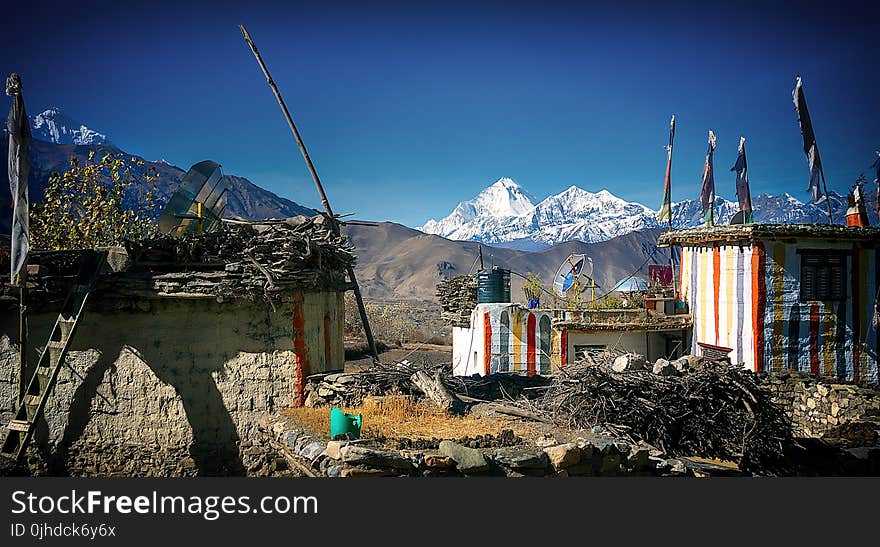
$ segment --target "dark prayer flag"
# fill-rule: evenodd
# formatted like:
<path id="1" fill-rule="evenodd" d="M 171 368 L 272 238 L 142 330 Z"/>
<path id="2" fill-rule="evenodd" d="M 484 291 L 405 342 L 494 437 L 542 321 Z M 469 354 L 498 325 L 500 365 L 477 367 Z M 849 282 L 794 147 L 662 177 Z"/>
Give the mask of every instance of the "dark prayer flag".
<path id="1" fill-rule="evenodd" d="M 708 135 L 708 139 L 709 145 L 704 166 L 702 178 L 702 185 L 700 199 L 702 206 L 702 211 L 704 220 L 707 226 L 714 226 L 714 212 L 715 190 L 713 160 L 716 138 L 713 131 L 709 130 Z"/>
<path id="2" fill-rule="evenodd" d="M 663 200 L 658 217 L 658 221 L 662 222 L 666 221 L 671 223 L 672 216 L 671 205 L 671 164 L 675 130 L 675 116 L 673 113 L 670 123 L 670 129 L 669 142 L 666 148 L 668 154 L 666 171 L 664 183 L 664 191 Z"/>
<path id="3" fill-rule="evenodd" d="M 803 140 L 804 152 L 808 160 L 810 172 L 809 186 L 807 190 L 811 195 L 812 204 L 820 203 L 827 198 L 819 186 L 820 178 L 824 176 L 822 172 L 822 165 L 809 113 L 807 107 L 800 77 L 798 75 L 796 86 L 793 92 L 793 100 L 797 113 Z"/>
<path id="4" fill-rule="evenodd" d="M 753 211 L 750 196 L 749 181 L 745 148 L 744 149 L 745 137 L 741 136 L 737 160 L 731 170 L 736 172 L 736 192 L 740 211 L 744 212 L 744 223 L 751 223 L 753 218 Z"/>
<path id="5" fill-rule="evenodd" d="M 30 167 L 28 152 L 31 134 L 22 94 L 21 80 L 18 74 L 11 74 L 6 81 L 6 93 L 13 98 L 10 112 L 7 121 L 7 130 L 9 134 L 8 161 L 8 172 L 11 196 L 13 201 L 13 210 L 11 244 L 11 277 L 13 283 L 25 264 L 29 248 L 28 182 Z"/>

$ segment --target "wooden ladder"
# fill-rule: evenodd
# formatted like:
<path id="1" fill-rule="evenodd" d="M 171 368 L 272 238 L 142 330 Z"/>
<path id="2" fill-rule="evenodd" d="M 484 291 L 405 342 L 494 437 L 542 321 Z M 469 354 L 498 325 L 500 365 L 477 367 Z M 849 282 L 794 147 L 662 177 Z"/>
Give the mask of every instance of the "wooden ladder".
<path id="1" fill-rule="evenodd" d="M 106 260 L 107 251 L 88 250 L 84 253 L 79 272 L 67 296 L 34 372 L 29 382 L 23 400 L 15 412 L 14 417 L 6 426 L 8 431 L 0 452 L 17 460 L 23 456 L 36 428 L 37 423 L 43 412 L 47 401 L 57 381 L 59 372 L 64 364 L 66 355 L 74 337 L 88 297 Z"/>

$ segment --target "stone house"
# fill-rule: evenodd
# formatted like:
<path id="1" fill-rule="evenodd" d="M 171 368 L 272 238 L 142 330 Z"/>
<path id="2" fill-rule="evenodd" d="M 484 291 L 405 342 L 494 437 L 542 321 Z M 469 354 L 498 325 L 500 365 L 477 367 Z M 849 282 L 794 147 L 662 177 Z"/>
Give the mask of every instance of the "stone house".
<path id="1" fill-rule="evenodd" d="M 257 456 L 255 423 L 264 414 L 301 404 L 306 375 L 343 368 L 343 292 L 348 288 L 344 268 L 355 259 L 351 247 L 317 218 L 300 218 L 269 224 L 228 227 L 219 233 L 198 234 L 180 239 L 164 238 L 112 250 L 89 298 L 66 360 L 31 445 L 30 460 L 42 462 L 51 474 L 159 476 L 245 474 Z M 78 264 L 77 252 L 33 252 L 30 259 L 34 273 L 29 298 L 29 367 L 34 368 Z M 0 330 L 0 423 L 7 423 L 15 407 L 18 370 L 18 316 L 17 289 L 5 285 L 0 303 L 3 308 Z"/>

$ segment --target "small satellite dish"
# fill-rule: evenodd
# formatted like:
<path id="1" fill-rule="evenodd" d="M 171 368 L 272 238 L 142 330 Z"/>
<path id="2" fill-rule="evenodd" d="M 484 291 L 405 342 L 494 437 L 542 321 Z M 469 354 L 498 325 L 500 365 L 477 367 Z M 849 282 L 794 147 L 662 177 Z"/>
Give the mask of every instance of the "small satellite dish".
<path id="1" fill-rule="evenodd" d="M 729 225 L 733 225 L 746 224 L 746 216 L 745 211 L 738 211 L 731 219 L 729 222 Z"/>
<path id="2" fill-rule="evenodd" d="M 178 188 L 171 197 L 159 219 L 159 228 L 161 232 L 180 236 L 186 233 L 196 233 L 217 230 L 221 225 L 221 220 L 226 207 L 226 186 L 219 164 L 210 160 L 205 160 L 192 166 L 182 180 Z"/>
<path id="3" fill-rule="evenodd" d="M 586 263 L 589 262 L 591 272 L 587 275 L 592 275 L 593 264 L 591 259 L 582 254 L 571 254 L 560 266 L 554 279 L 553 286 L 557 293 L 562 296 L 573 286 L 576 280 L 581 274 Z"/>

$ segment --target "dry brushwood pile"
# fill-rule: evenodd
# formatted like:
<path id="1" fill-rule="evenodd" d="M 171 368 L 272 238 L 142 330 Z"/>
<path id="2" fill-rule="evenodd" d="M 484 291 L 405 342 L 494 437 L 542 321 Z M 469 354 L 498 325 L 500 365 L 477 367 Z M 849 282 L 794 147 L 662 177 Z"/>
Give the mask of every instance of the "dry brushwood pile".
<path id="1" fill-rule="evenodd" d="M 347 268 L 355 263 L 354 250 L 345 237 L 334 234 L 322 215 L 310 218 L 301 217 L 261 224 L 225 224 L 221 231 L 198 234 L 189 234 L 179 238 L 165 236 L 137 242 L 127 242 L 126 248 L 136 269 L 165 270 L 222 270 L 223 274 L 214 288 L 205 282 L 205 290 L 225 294 L 268 294 L 279 293 L 291 288 L 344 287 Z"/>
<path id="2" fill-rule="evenodd" d="M 613 372 L 610 359 L 606 364 L 581 361 L 561 372 L 542 397 L 522 404 L 533 412 L 546 413 L 557 423 L 580 429 L 599 426 L 617 435 L 659 447 L 667 454 L 677 456 L 697 456 L 734 461 L 745 471 L 770 471 L 783 470 L 786 451 L 791 444 L 791 430 L 782 410 L 772 403 L 770 392 L 759 386 L 755 375 L 739 366 L 705 361 L 680 375 L 660 375 L 644 369 Z"/>
<path id="3" fill-rule="evenodd" d="M 369 368 L 361 372 L 321 374 L 310 376 L 306 388 L 307 395 L 313 394 L 310 400 L 316 405 L 328 404 L 346 406 L 359 406 L 366 397 L 399 393 L 420 396 L 424 393 L 412 380 L 414 373 L 423 372 L 430 377 L 438 377 L 448 391 L 457 395 L 484 400 L 516 399 L 537 394 L 535 390 L 549 385 L 551 380 L 542 376 L 524 376 L 512 374 L 495 374 L 488 376 L 457 377 L 452 375 L 448 365 L 433 365 L 425 363 L 413 363 L 405 360 L 397 363 L 375 363 Z"/>
<path id="4" fill-rule="evenodd" d="M 463 275 L 448 279 L 438 283 L 436 293 L 442 309 L 441 316 L 444 322 L 449 322 L 458 327 L 469 327 L 471 311 L 477 306 L 477 277 L 473 275 Z"/>

